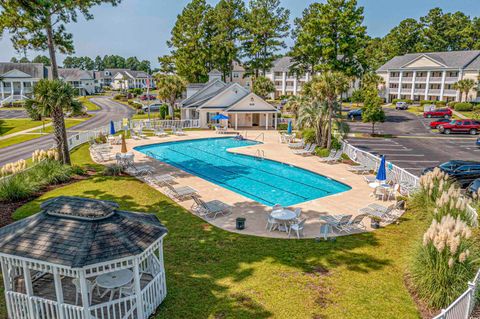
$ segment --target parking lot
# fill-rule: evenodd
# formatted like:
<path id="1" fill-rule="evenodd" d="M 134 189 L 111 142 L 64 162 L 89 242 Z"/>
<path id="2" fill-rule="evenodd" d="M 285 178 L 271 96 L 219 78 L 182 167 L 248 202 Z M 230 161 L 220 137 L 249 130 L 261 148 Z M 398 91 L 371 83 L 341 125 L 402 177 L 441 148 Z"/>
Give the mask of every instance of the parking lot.
<path id="1" fill-rule="evenodd" d="M 473 136 L 461 134 L 449 135 L 443 135 L 429 129 L 428 124 L 432 119 L 424 119 L 409 112 L 386 109 L 387 121 L 379 124 L 377 134 L 387 134 L 393 136 L 385 138 L 352 137 L 347 139 L 351 144 L 359 148 L 372 153 L 386 156 L 387 160 L 407 170 L 416 175 L 420 175 L 421 171 L 426 167 L 435 166 L 443 162 L 454 159 L 471 160 L 480 160 L 480 148 L 474 144 L 478 136 Z M 358 122 L 350 122 L 350 128 L 352 133 L 370 133 L 371 124 Z"/>

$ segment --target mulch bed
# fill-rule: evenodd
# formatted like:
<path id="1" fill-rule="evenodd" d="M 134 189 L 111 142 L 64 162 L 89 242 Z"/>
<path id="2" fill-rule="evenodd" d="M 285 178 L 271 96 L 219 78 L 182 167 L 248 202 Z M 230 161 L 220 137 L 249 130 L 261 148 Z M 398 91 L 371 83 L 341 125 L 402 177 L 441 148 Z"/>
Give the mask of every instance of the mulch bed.
<path id="1" fill-rule="evenodd" d="M 97 172 L 91 171 L 87 171 L 85 175 L 77 175 L 73 176 L 71 180 L 67 182 L 59 184 L 49 185 L 45 187 L 40 191 L 30 198 L 15 202 L 8 202 L 0 201 L 0 227 L 5 226 L 14 222 L 12 215 L 18 208 L 50 191 L 55 189 L 61 187 L 86 179 L 90 176 L 94 175 Z"/>
<path id="2" fill-rule="evenodd" d="M 439 310 L 436 310 L 429 307 L 424 301 L 420 299 L 416 292 L 410 277 L 407 275 L 404 276 L 404 281 L 405 285 L 416 305 L 419 312 L 420 312 L 421 318 L 428 319 L 432 318 L 440 312 Z"/>

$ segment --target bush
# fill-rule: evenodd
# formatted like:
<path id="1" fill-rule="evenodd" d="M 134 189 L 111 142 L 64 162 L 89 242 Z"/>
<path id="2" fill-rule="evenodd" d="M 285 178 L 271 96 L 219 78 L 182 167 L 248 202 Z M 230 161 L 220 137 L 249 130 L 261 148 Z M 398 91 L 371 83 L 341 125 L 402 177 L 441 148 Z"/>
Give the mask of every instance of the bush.
<path id="1" fill-rule="evenodd" d="M 435 104 L 436 106 L 440 107 L 444 107 L 448 104 L 447 103 L 446 101 L 436 101 Z"/>
<path id="2" fill-rule="evenodd" d="M 316 141 L 316 133 L 314 129 L 310 128 L 306 128 L 301 132 L 302 136 L 303 140 L 304 138 L 305 143 L 315 143 Z"/>
<path id="3" fill-rule="evenodd" d="M 100 134 L 94 139 L 95 143 L 100 144 L 108 143 L 107 142 L 107 136 L 102 133 L 98 133 Z"/>
<path id="4" fill-rule="evenodd" d="M 454 108 L 456 112 L 457 111 L 472 111 L 473 109 L 473 105 L 470 103 L 462 102 L 460 103 L 456 103 Z"/>
<path id="5" fill-rule="evenodd" d="M 342 144 L 339 140 L 339 139 L 333 136 L 332 135 L 331 148 L 334 149 L 338 150 L 342 148 Z"/>
<path id="6" fill-rule="evenodd" d="M 474 111 L 476 111 L 480 110 L 480 103 L 479 105 L 475 105 L 473 108 Z"/>
<path id="7" fill-rule="evenodd" d="M 142 104 L 132 100 L 128 100 L 128 105 L 132 106 L 133 108 L 137 109 L 137 110 L 142 108 Z"/>
<path id="8" fill-rule="evenodd" d="M 159 111 L 159 115 L 160 119 L 166 119 L 166 117 L 168 113 L 168 105 L 164 104 L 163 103 L 160 107 Z"/>
<path id="9" fill-rule="evenodd" d="M 456 219 L 448 215 L 443 217 L 440 222 L 434 220 L 430 227 L 424 235 L 422 245 L 417 252 L 412 267 L 412 279 L 417 292 L 420 297 L 432 307 L 439 309 L 447 306 L 462 294 L 467 287 L 467 282 L 473 278 L 476 268 L 475 260 L 477 255 L 471 240 L 471 229 L 459 218 Z"/>
<path id="10" fill-rule="evenodd" d="M 125 96 L 124 94 L 115 94 L 113 98 L 115 100 L 120 100 L 126 97 Z"/>
<path id="11" fill-rule="evenodd" d="M 20 173 L 0 180 L 0 201 L 12 202 L 26 199 L 32 196 L 38 189 L 38 185 L 33 181 L 27 178 L 24 173 Z"/>
<path id="12" fill-rule="evenodd" d="M 436 201 L 436 207 L 434 211 L 434 219 L 440 221 L 444 217 L 448 215 L 454 218 L 459 218 L 470 226 L 474 225 L 475 221 L 471 218 L 473 217 L 467 210 L 467 205 L 471 202 L 465 198 L 462 194 L 460 188 L 453 184 L 448 190 L 444 190 L 441 194 Z"/>
<path id="13" fill-rule="evenodd" d="M 419 181 L 420 187 L 418 191 L 415 195 L 419 197 L 426 205 L 435 203 L 436 201 L 444 191 L 449 189 L 452 183 L 448 175 L 442 171 L 438 167 L 433 170 L 421 176 Z"/>
<path id="14" fill-rule="evenodd" d="M 165 118 L 165 120 L 171 120 L 172 118 L 172 116 L 170 115 L 166 115 Z"/>
<path id="15" fill-rule="evenodd" d="M 409 99 L 393 99 L 392 102 L 392 104 L 396 104 L 398 102 L 406 102 L 408 104 L 412 104 L 413 102 L 413 100 Z"/>
<path id="16" fill-rule="evenodd" d="M 281 123 L 277 125 L 277 130 L 284 131 L 286 131 L 288 128 L 288 124 L 284 123 Z"/>
<path id="17" fill-rule="evenodd" d="M 320 157 L 328 157 L 330 154 L 330 150 L 326 148 L 321 148 L 317 147 L 315 150 L 316 155 Z"/>
<path id="18" fill-rule="evenodd" d="M 422 100 L 418 103 L 420 103 L 420 106 L 429 105 L 429 104 L 433 104 L 433 101 L 427 100 Z"/>
<path id="19" fill-rule="evenodd" d="M 64 165 L 59 162 L 55 160 L 46 160 L 36 165 L 34 168 L 33 168 L 25 172 L 26 175 L 30 176 L 30 179 L 35 181 L 39 185 L 43 186 L 47 185 L 63 183 L 69 181 L 74 173 L 72 167 Z"/>
<path id="20" fill-rule="evenodd" d="M 454 106 L 459 102 L 451 101 L 447 103 L 447 106 L 451 108 L 452 108 L 456 107 Z"/>
<path id="21" fill-rule="evenodd" d="M 106 176 L 117 176 L 121 175 L 124 171 L 123 167 L 119 165 L 113 164 L 105 167 L 105 168 L 103 171 L 103 175 Z"/>

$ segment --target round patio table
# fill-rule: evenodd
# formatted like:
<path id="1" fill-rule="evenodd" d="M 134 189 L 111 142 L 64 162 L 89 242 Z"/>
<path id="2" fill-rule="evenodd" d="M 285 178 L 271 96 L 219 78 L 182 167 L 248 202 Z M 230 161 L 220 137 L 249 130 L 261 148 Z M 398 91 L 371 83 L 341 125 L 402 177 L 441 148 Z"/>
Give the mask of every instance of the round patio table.
<path id="1" fill-rule="evenodd" d="M 292 220 L 296 218 L 296 214 L 292 211 L 287 209 L 278 209 L 280 210 L 275 210 L 269 215 L 273 218 L 278 221 L 283 222 L 283 223 L 284 224 L 279 226 L 279 230 L 284 231 L 288 231 L 287 223 Z"/>
<path id="2" fill-rule="evenodd" d="M 109 291 L 111 292 L 110 297 L 110 301 L 111 301 L 116 290 L 121 287 L 131 282 L 133 278 L 133 272 L 127 269 L 123 269 L 116 271 L 100 275 L 96 278 L 96 282 L 99 287 L 106 289 L 102 296 L 103 298 Z"/>

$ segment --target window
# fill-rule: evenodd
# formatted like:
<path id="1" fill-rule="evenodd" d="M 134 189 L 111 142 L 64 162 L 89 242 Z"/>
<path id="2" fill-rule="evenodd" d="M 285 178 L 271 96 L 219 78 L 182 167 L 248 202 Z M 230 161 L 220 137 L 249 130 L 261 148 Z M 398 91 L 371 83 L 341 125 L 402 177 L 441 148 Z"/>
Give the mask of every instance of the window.
<path id="1" fill-rule="evenodd" d="M 463 125 L 471 125 L 472 124 L 471 121 L 465 121 L 464 120 Z"/>

